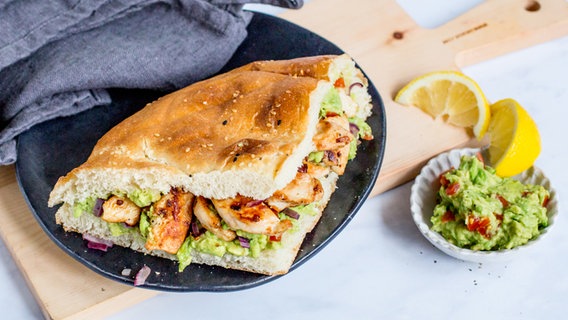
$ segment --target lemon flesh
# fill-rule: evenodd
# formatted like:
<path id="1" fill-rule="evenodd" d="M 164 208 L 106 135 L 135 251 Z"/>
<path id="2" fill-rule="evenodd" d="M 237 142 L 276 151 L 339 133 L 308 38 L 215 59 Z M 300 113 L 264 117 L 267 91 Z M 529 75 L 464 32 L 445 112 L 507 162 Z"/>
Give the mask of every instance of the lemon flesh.
<path id="1" fill-rule="evenodd" d="M 490 115 L 490 110 L 489 105 L 482 91 L 476 82 L 462 73 L 455 71 L 436 71 L 421 76 L 411 81 L 398 92 L 394 100 L 403 105 L 412 105 L 419 108 L 434 118 L 445 117 L 448 123 L 461 127 L 472 128 L 475 136 L 479 139 L 483 137 L 489 125 Z"/>
<path id="2" fill-rule="evenodd" d="M 488 151 L 490 160 L 498 175 L 504 177 L 508 177 L 516 175 L 530 168 L 535 162 L 541 151 L 541 144 L 539 132 L 536 124 L 524 108 L 516 101 L 512 99 L 504 99 L 494 103 L 491 107 L 491 119 L 488 131 L 490 138 L 490 145 Z"/>

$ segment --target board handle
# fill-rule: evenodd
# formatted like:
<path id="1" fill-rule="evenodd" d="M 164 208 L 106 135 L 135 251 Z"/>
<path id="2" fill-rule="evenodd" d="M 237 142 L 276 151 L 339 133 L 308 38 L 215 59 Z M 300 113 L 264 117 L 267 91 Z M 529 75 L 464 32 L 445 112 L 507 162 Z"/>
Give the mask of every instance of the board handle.
<path id="1" fill-rule="evenodd" d="M 434 30 L 439 36 L 440 41 L 454 52 L 456 59 L 455 63 L 460 68 L 491 59 L 497 56 L 564 36 L 568 34 L 568 1 L 562 0 L 487 0 L 464 14 Z"/>

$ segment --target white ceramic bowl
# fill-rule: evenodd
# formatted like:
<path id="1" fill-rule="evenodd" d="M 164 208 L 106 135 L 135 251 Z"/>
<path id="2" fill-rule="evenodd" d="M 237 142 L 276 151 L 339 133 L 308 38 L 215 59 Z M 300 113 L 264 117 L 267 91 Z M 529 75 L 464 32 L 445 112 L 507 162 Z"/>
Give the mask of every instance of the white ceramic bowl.
<path id="1" fill-rule="evenodd" d="M 435 205 L 436 194 L 439 187 L 438 180 L 440 174 L 452 167 L 459 167 L 461 155 L 474 155 L 481 150 L 469 148 L 453 150 L 439 155 L 429 161 L 416 178 L 412 186 L 410 199 L 412 216 L 420 232 L 435 246 L 447 254 L 461 260 L 476 262 L 508 261 L 520 252 L 528 251 L 528 249 L 534 247 L 550 230 L 558 213 L 558 197 L 549 180 L 540 169 L 533 167 L 514 178 L 525 184 L 542 185 L 550 192 L 550 200 L 547 206 L 549 221 L 548 227 L 541 231 L 540 235 L 526 244 L 512 249 L 495 251 L 478 251 L 461 248 L 449 242 L 437 232 L 431 230 L 432 225 L 430 221 Z"/>

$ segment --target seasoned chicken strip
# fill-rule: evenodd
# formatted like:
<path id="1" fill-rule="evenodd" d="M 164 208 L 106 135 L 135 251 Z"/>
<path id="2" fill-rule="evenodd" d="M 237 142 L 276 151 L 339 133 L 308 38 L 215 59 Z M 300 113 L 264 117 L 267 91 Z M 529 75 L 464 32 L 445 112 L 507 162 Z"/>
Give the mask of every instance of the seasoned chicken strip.
<path id="1" fill-rule="evenodd" d="M 196 198 L 195 203 L 193 208 L 193 212 L 201 224 L 201 225 L 221 239 L 225 241 L 233 241 L 236 237 L 236 233 L 231 230 L 223 229 L 221 222 L 221 219 L 217 213 L 209 207 L 210 205 L 209 201 L 205 198 L 200 196 Z"/>
<path id="2" fill-rule="evenodd" d="M 344 173 L 349 157 L 350 146 L 347 145 L 339 149 L 331 151 L 326 151 L 323 162 L 328 164 L 332 168 L 330 169 L 339 175 L 341 175 Z M 333 160 L 329 159 L 333 156 Z"/>
<path id="3" fill-rule="evenodd" d="M 212 199 L 214 205 L 219 214 L 230 227 L 235 230 L 240 230 L 251 233 L 271 235 L 283 232 L 292 226 L 290 220 L 280 220 L 276 213 L 269 208 L 264 202 L 256 200 L 238 195 L 234 198 L 220 200 Z"/>
<path id="4" fill-rule="evenodd" d="M 123 222 L 130 226 L 134 226 L 138 223 L 140 216 L 141 209 L 129 199 L 120 197 L 114 195 L 104 202 L 102 207 L 103 211 L 101 218 L 105 221 L 115 223 L 119 223 Z"/>
<path id="5" fill-rule="evenodd" d="M 313 141 L 317 150 L 335 150 L 349 144 L 354 138 L 349 129 L 349 121 L 343 116 L 330 116 L 319 121 L 316 129 L 317 131 L 313 138 Z"/>
<path id="6" fill-rule="evenodd" d="M 266 200 L 266 203 L 272 208 L 280 211 L 287 207 L 311 203 L 315 201 L 319 201 L 322 197 L 324 192 L 321 182 L 307 173 L 303 172 L 298 172 L 294 180 L 293 180 L 284 188 L 275 192 L 271 197 Z M 287 205 L 283 206 L 285 202 Z"/>
<path id="7" fill-rule="evenodd" d="M 190 226 L 192 214 L 191 208 L 194 196 L 190 193 L 184 192 L 180 189 L 172 189 L 169 193 L 165 195 L 153 205 L 153 212 L 150 218 L 150 231 L 145 246 L 149 250 L 158 249 L 173 254 L 177 253 L 184 241 Z"/>
<path id="8" fill-rule="evenodd" d="M 306 166 L 306 172 L 310 175 L 315 178 L 320 178 L 324 177 L 328 174 L 329 174 L 330 170 L 329 166 L 320 165 L 318 164 L 312 163 L 308 161 L 303 162 Z"/>

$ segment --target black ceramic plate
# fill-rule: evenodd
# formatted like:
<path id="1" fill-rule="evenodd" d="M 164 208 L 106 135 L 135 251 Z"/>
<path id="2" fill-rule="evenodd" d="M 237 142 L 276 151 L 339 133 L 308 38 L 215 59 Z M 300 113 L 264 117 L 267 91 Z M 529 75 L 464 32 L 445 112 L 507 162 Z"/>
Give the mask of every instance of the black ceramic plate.
<path id="1" fill-rule="evenodd" d="M 56 119 L 34 127 L 18 138 L 18 160 L 16 164 L 18 181 L 28 203 L 39 224 L 57 245 L 74 258 L 96 272 L 114 280 L 133 285 L 133 276 L 121 276 L 123 268 L 131 268 L 134 273 L 146 264 L 153 271 L 143 287 L 152 289 L 168 291 L 229 291 L 253 287 L 278 278 L 216 267 L 192 264 L 181 273 L 177 272 L 178 264 L 169 260 L 149 256 L 116 246 L 105 252 L 88 249 L 79 234 L 65 232 L 55 222 L 54 215 L 57 208 L 48 208 L 47 203 L 50 192 L 58 178 L 84 162 L 98 139 L 111 128 L 146 104 L 165 93 L 145 90 L 112 90 L 112 105 L 95 108 L 74 116 Z M 386 125 L 385 114 L 381 98 L 371 83 L 369 88 L 373 101 L 373 115 L 367 120 L 372 128 L 375 139 L 359 146 L 357 157 L 349 163 L 346 173 L 339 179 L 337 189 L 317 226 L 307 236 L 291 269 L 295 269 L 318 252 L 341 231 L 353 217 L 368 195 L 377 177 L 385 149 Z M 343 53 L 339 48 L 322 38 L 298 26 L 278 18 L 256 13 L 248 28 L 248 37 L 221 72 L 229 70 L 255 60 L 272 59 L 284 59 L 314 55 Z"/>

